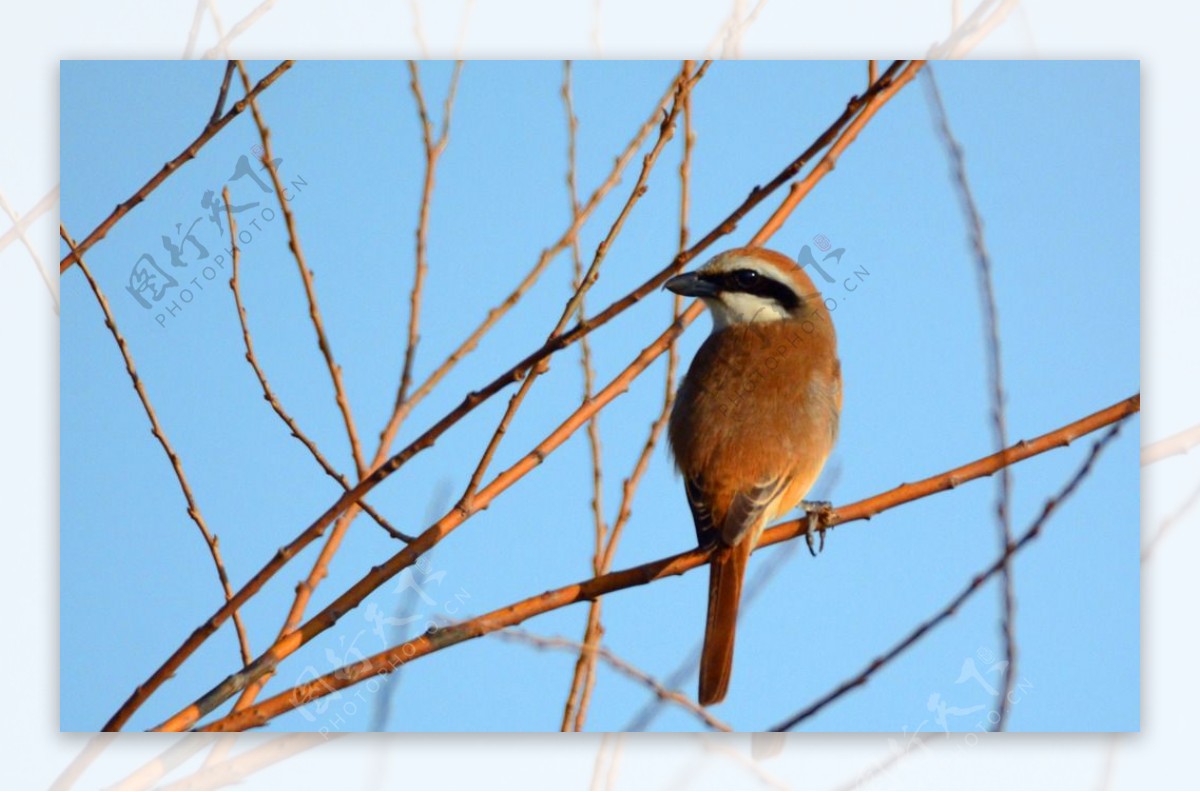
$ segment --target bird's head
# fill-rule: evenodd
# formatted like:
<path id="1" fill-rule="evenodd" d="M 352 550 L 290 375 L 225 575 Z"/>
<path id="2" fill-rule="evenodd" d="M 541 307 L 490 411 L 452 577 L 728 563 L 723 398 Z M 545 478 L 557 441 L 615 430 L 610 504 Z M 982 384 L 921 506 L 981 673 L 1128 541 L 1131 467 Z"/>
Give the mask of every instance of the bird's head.
<path id="1" fill-rule="evenodd" d="M 730 250 L 715 256 L 697 270 L 672 277 L 663 287 L 679 295 L 701 298 L 713 315 L 715 332 L 730 326 L 789 320 L 805 320 L 817 316 L 827 319 L 827 311 L 820 294 L 802 268 L 785 255 L 763 248 L 745 247 Z"/>

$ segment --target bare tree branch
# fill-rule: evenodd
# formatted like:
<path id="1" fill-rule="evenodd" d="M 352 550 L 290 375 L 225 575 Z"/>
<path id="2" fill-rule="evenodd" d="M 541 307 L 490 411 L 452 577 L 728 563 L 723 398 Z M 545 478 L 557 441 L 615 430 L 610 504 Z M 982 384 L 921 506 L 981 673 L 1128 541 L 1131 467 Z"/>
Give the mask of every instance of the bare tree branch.
<path id="1" fill-rule="evenodd" d="M 975 264 L 982 311 L 990 394 L 994 448 L 1001 449 L 1008 445 L 1005 404 L 1006 400 L 1003 372 L 998 311 L 994 285 L 992 260 L 985 241 L 983 221 L 968 179 L 963 149 L 951 130 L 948 117 L 932 68 L 925 70 L 929 101 L 935 124 L 947 153 L 960 202 L 968 227 Z M 1000 583 L 1002 608 L 1001 631 L 1005 661 L 1002 684 L 997 697 L 996 709 L 999 714 L 994 731 L 1005 731 L 1008 714 L 1008 699 L 1017 676 L 1018 652 L 1015 634 L 1015 593 L 1011 565 L 1006 562 L 1000 572 Z M 1012 544 L 1011 507 L 1012 480 L 1009 468 L 1004 468 L 997 479 L 995 507 L 999 546 L 1003 552 Z"/>
<path id="2" fill-rule="evenodd" d="M 224 111 L 224 107 L 231 82 L 232 74 L 236 67 L 235 62 L 231 60 L 226 63 L 226 68 L 215 105 L 209 121 L 210 124 L 216 123 Z"/>
<path id="3" fill-rule="evenodd" d="M 289 238 L 289 247 L 295 259 L 308 302 L 310 318 L 317 336 L 318 345 L 327 367 L 333 384 L 336 402 L 343 419 L 356 468 L 360 479 L 366 474 L 366 465 L 342 375 L 341 367 L 336 363 L 324 328 L 324 324 L 317 301 L 313 279 L 313 273 L 309 268 L 300 243 L 293 213 L 275 164 L 270 132 L 252 95 L 249 75 L 241 61 L 235 61 L 250 102 L 253 117 L 259 132 L 263 148 L 261 160 L 271 179 L 285 222 Z"/>
<path id="4" fill-rule="evenodd" d="M 199 150 L 235 118 L 242 113 L 254 98 L 271 85 L 285 72 L 295 64 L 293 60 L 284 60 L 261 80 L 239 101 L 214 123 L 208 123 L 196 139 L 178 155 L 166 164 L 129 198 L 117 205 L 113 212 L 79 243 L 77 250 L 70 253 L 60 261 L 60 273 L 66 271 L 84 253 L 107 234 L 114 225 L 145 199 L 164 181 L 184 164 L 195 157 Z"/>
<path id="5" fill-rule="evenodd" d="M 774 727 L 771 731 L 788 731 L 794 728 L 848 692 L 867 683 L 873 674 L 911 646 L 927 633 L 951 616 L 992 577 L 1005 568 L 1011 557 L 1039 536 L 1042 529 L 1052 514 L 1077 488 L 1090 473 L 1096 460 L 1104 449 L 1117 435 L 1127 415 L 1121 417 L 1093 446 L 1086 460 L 1062 489 L 1045 503 L 1040 515 L 1015 543 L 1010 543 L 993 564 L 975 576 L 965 588 L 934 616 L 920 624 L 890 650 L 869 663 L 859 674 L 843 683 L 808 707 Z"/>
<path id="6" fill-rule="evenodd" d="M 134 389 L 150 422 L 152 432 L 169 460 L 187 505 L 187 514 L 197 527 L 208 549 L 227 603 L 233 598 L 233 591 L 228 578 L 220 550 L 218 536 L 209 529 L 194 496 L 179 457 L 173 448 L 159 422 L 143 382 L 137 370 L 125 339 L 118 327 L 106 296 L 86 266 L 78 246 L 60 222 L 60 235 L 71 250 L 93 293 L 105 317 L 105 323 L 118 347 Z M 253 657 L 240 613 L 235 609 L 232 614 L 243 663 L 248 663 Z"/>
<path id="7" fill-rule="evenodd" d="M 516 628 L 509 628 L 491 634 L 502 640 L 514 640 L 540 648 L 564 650 L 588 655 L 604 661 L 617 671 L 649 688 L 660 700 L 678 705 L 698 718 L 710 728 L 717 731 L 732 732 L 733 728 L 713 715 L 705 708 L 678 692 L 668 689 L 652 676 L 600 645 L 589 645 L 558 636 L 543 636 Z"/>
<path id="8" fill-rule="evenodd" d="M 25 232 L 25 224 L 21 222 L 19 214 L 12 208 L 4 194 L 0 191 L 0 207 L 9 218 L 12 223 L 12 230 L 22 243 L 31 257 L 35 268 L 42 279 L 51 297 L 55 313 L 60 315 L 60 300 L 55 283 L 46 269 L 36 249 L 28 238 Z"/>
<path id="9" fill-rule="evenodd" d="M 277 0 L 263 0 L 242 18 L 226 33 L 218 22 L 218 30 L 219 40 L 203 54 L 206 59 L 211 59 L 228 52 L 229 45 L 244 33 L 272 8 Z M 215 22 L 218 16 L 213 12 Z M 211 5 L 210 1 L 210 11 L 214 11 Z"/>
<path id="10" fill-rule="evenodd" d="M 597 654 L 595 650 L 602 632 L 599 601 L 592 601 L 587 615 L 584 637 L 574 669 L 560 726 L 561 731 L 581 731 L 586 717 L 587 704 L 594 681 L 593 671 Z M 592 476 L 591 499 L 594 538 L 593 561 L 593 574 L 601 574 L 599 566 L 608 529 L 603 507 L 603 479 L 602 446 L 597 415 L 586 424 Z M 573 221 L 578 222 L 580 206 L 576 181 L 578 120 L 574 111 L 571 80 L 571 64 L 569 60 L 563 62 L 563 80 L 560 92 L 567 121 L 568 141 L 566 182 Z M 584 337 L 580 343 L 580 362 L 583 378 L 583 401 L 593 398 L 595 373 L 592 361 L 590 338 Z M 583 262 L 577 234 L 571 241 L 573 272 L 572 290 L 579 290 L 583 281 Z M 579 321 L 586 319 L 586 302 L 580 298 L 576 314 Z M 687 79 L 686 68 L 679 79 Z"/>
<path id="11" fill-rule="evenodd" d="M 1187 454 L 1191 449 L 1200 444 L 1200 424 L 1172 435 L 1162 440 L 1151 443 L 1143 447 L 1141 453 L 1141 465 L 1146 466 L 1173 456 Z"/>
<path id="12" fill-rule="evenodd" d="M 263 725 L 276 716 L 376 675 L 389 673 L 404 664 L 474 638 L 519 624 L 532 617 L 613 592 L 647 584 L 666 577 L 683 574 L 707 563 L 712 548 L 698 548 L 663 559 L 544 592 L 483 615 L 416 638 L 281 693 L 250 708 L 201 726 L 201 731 L 238 731 Z M 1000 468 L 1065 445 L 1086 434 L 1118 422 L 1140 409 L 1140 395 L 1136 395 L 1027 442 L 1023 440 L 1003 451 L 918 482 L 903 485 L 876 496 L 836 509 L 821 532 L 841 524 L 870 518 L 886 510 L 997 472 Z M 756 550 L 802 535 L 808 528 L 807 520 L 794 520 L 774 526 L 766 530 Z M 214 708 L 202 699 L 160 726 L 159 730 L 190 728 L 203 713 Z M 235 674 L 213 692 L 236 687 L 240 680 Z M 1012 549 L 1024 546 L 1037 532 L 1024 536 Z M 996 570 L 1007 560 L 1008 552 L 996 564 Z"/>
<path id="13" fill-rule="evenodd" d="M 508 384 L 521 379 L 533 367 L 632 306 L 719 239 L 735 230 L 737 222 L 808 164 L 821 150 L 837 141 L 839 135 L 859 113 L 873 112 L 893 94 L 885 93 L 904 64 L 893 62 L 867 94 L 851 98 L 841 116 L 811 145 L 764 186 L 757 186 L 723 221 L 654 276 L 598 314 L 544 344 L 481 389 L 467 394 L 462 403 L 396 454 L 377 467 L 298 536 L 280 548 L 264 566 L 236 593 L 232 601 L 195 629 L 181 645 L 143 684 L 137 687 L 105 725 L 105 730 L 117 730 L 229 616 L 232 610 L 251 598 L 293 557 L 325 532 L 338 516 L 478 406 Z M 556 448 L 578 425 L 578 418 L 586 418 L 621 392 L 700 312 L 701 306 L 694 302 L 680 317 L 678 322 L 661 335 L 606 389 L 607 395 L 576 412 L 545 442 L 489 485 L 488 499 L 500 493 L 539 463 L 548 449 Z M 338 620 L 346 603 L 358 603 L 365 594 L 408 565 L 464 519 L 448 516 L 424 532 L 411 547 L 382 563 L 306 625 L 306 635 L 292 635 L 287 644 L 276 647 L 279 652 L 288 653 Z M 250 680 L 260 678 L 277 661 L 276 655 L 264 655 L 242 673 L 232 676 L 163 725 L 186 728 Z"/>
<path id="14" fill-rule="evenodd" d="M 424 283 L 428 269 L 427 249 L 429 218 L 438 162 L 447 145 L 453 105 L 463 61 L 456 61 L 445 100 L 440 131 L 435 137 L 433 124 L 428 114 L 417 63 L 409 60 L 410 87 L 417 105 L 422 131 L 425 163 L 418 222 L 415 234 L 415 252 L 414 283 L 411 291 L 407 349 L 405 354 L 400 385 L 397 394 L 397 407 L 406 401 L 412 378 L 412 371 L 419 338 L 421 306 Z"/>
<path id="15" fill-rule="evenodd" d="M 331 465 L 316 445 L 299 427 L 295 421 L 285 410 L 272 389 L 257 358 L 248 324 L 247 313 L 242 301 L 239 283 L 240 269 L 240 251 L 237 241 L 237 226 L 231 207 L 228 186 L 222 191 L 230 233 L 232 268 L 230 282 L 241 327 L 247 360 L 260 384 L 265 399 L 287 427 L 292 435 L 303 444 L 326 473 L 348 491 L 352 486 L 348 479 Z M 358 505 L 372 517 L 378 525 L 394 538 L 404 541 L 412 541 L 412 537 L 398 530 L 364 501 L 357 501 Z"/>

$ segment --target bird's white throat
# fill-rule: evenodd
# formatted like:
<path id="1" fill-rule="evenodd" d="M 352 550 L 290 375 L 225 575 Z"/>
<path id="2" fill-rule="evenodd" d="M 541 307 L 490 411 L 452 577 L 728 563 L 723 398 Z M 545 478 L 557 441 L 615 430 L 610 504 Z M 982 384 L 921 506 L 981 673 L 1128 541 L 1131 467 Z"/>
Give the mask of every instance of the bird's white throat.
<path id="1" fill-rule="evenodd" d="M 759 322 L 779 321 L 788 318 L 788 314 L 775 300 L 742 292 L 725 292 L 716 297 L 706 298 L 705 302 L 713 316 L 714 330 L 720 330 L 732 325 Z"/>

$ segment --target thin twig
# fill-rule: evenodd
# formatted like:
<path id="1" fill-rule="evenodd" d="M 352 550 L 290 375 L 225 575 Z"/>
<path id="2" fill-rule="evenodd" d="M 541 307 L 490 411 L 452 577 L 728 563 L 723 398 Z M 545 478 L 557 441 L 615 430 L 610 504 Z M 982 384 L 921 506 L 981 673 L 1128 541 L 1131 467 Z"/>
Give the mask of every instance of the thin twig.
<path id="1" fill-rule="evenodd" d="M 932 739 L 928 733 L 916 732 L 905 740 L 903 747 L 897 749 L 891 739 L 889 743 L 891 749 L 886 759 L 869 765 L 855 776 L 849 780 L 838 785 L 834 788 L 844 792 L 860 789 L 876 778 L 889 770 L 903 759 L 920 748 L 925 748 L 927 740 Z"/>
<path id="2" fill-rule="evenodd" d="M 18 215 L 19 219 L 7 230 L 0 237 L 0 251 L 4 250 L 8 245 L 21 238 L 27 228 L 41 216 L 51 210 L 59 200 L 60 185 L 56 185 L 46 193 L 25 215 Z"/>
<path id="3" fill-rule="evenodd" d="M 422 555 L 460 526 L 476 511 L 484 509 L 497 497 L 539 465 L 591 417 L 619 394 L 625 392 L 631 383 L 699 313 L 700 306 L 694 305 L 695 310 L 684 313 L 679 323 L 669 328 L 641 352 L 634 361 L 590 401 L 582 405 L 540 443 L 475 494 L 471 512 L 464 509 L 461 503 L 428 528 L 403 550 L 372 569 L 307 623 L 279 641 L 243 670 L 231 675 L 203 696 L 162 723 L 157 729 L 167 731 L 189 728 L 197 721 L 247 685 L 271 672 L 276 665 L 317 635 L 328 629 L 387 580 L 413 564 Z M 244 590 L 235 595 L 235 602 L 245 595 Z"/>
<path id="4" fill-rule="evenodd" d="M 726 741 L 719 739 L 707 739 L 708 735 L 701 733 L 701 738 L 704 742 L 705 749 L 731 760 L 754 775 L 757 779 L 770 788 L 778 790 L 792 790 L 794 787 L 765 769 L 758 761 L 725 744 Z M 760 738 L 768 735 L 753 733 L 750 738 Z"/>
<path id="5" fill-rule="evenodd" d="M 708 564 L 711 548 L 696 548 L 680 554 L 544 592 L 483 615 L 416 638 L 281 693 L 241 712 L 221 718 L 202 727 L 201 731 L 238 731 L 263 725 L 276 716 L 376 675 L 389 673 L 401 665 L 461 643 L 518 624 L 529 618 L 623 589 L 649 584 L 663 578 L 678 575 Z M 1007 449 L 930 478 L 915 482 L 837 509 L 821 531 L 853 521 L 870 519 L 883 511 L 958 486 L 967 481 L 991 475 L 1000 468 L 1065 445 L 1086 434 L 1118 422 L 1140 409 L 1140 395 L 1136 395 L 1029 441 L 1021 441 Z M 157 728 L 162 731 L 193 727 L 197 719 L 217 705 L 221 695 L 227 697 L 255 671 L 253 664 L 243 673 L 234 675 L 208 695 Z M 755 551 L 800 536 L 809 528 L 807 519 L 784 522 L 766 530 Z M 340 611 L 353 603 L 342 598 L 309 624 L 329 621 L 329 610 Z M 526 458 L 503 475 L 516 475 L 521 467 L 535 465 Z M 273 662 L 276 658 L 260 658 L 255 664 Z M 453 519 L 457 513 L 453 511 L 442 520 Z M 424 533 L 405 553 L 420 543 Z"/>
<path id="6" fill-rule="evenodd" d="M 149 420 L 153 434 L 169 460 L 187 505 L 187 514 L 197 527 L 209 551 L 227 603 L 232 600 L 234 593 L 230 584 L 220 550 L 218 536 L 209 529 L 198 505 L 184 471 L 181 460 L 173 448 L 159 422 L 143 382 L 137 370 L 125 339 L 119 329 L 106 296 L 86 266 L 82 254 L 62 223 L 60 223 L 60 235 L 72 251 L 105 317 L 105 323 L 116 343 L 135 391 Z M 250 662 L 252 655 L 245 629 L 239 611 L 234 610 L 233 617 L 243 664 Z"/>
<path id="7" fill-rule="evenodd" d="M 588 655 L 600 659 L 625 676 L 646 686 L 660 700 L 678 705 L 698 718 L 714 731 L 733 732 L 732 727 L 714 716 L 705 708 L 677 691 L 669 690 L 651 675 L 628 662 L 603 646 L 586 644 L 557 636 L 542 636 L 517 628 L 509 628 L 492 634 L 502 640 L 515 640 L 541 648 L 564 650 Z"/>
<path id="8" fill-rule="evenodd" d="M 949 159 L 960 203 L 968 228 L 974 259 L 981 305 L 988 368 L 993 440 L 996 449 L 1003 449 L 1008 443 L 1000 330 L 991 256 L 986 244 L 982 218 L 968 179 L 963 148 L 953 134 L 933 69 L 925 70 L 929 101 L 935 124 Z M 1000 574 L 1001 601 L 1002 605 L 1001 630 L 1005 662 L 1001 687 L 997 697 L 996 711 L 1000 714 L 993 727 L 995 731 L 1005 731 L 1008 715 L 1008 699 L 1016 679 L 1018 662 L 1018 652 L 1015 634 L 1015 593 L 1011 565 L 1005 563 Z M 995 509 L 999 545 L 1002 552 L 1012 544 L 1011 507 L 1012 479 L 1010 469 L 1002 469 L 996 483 Z"/>
<path id="9" fill-rule="evenodd" d="M 903 65 L 898 61 L 890 65 L 870 92 L 850 98 L 842 114 L 806 149 L 764 185 L 758 186 L 720 223 L 650 279 L 596 315 L 546 343 L 480 389 L 469 393 L 462 402 L 408 445 L 382 463 L 292 540 L 281 547 L 227 604 L 202 623 L 143 684 L 137 687 L 104 726 L 105 730 L 119 729 L 130 717 L 230 615 L 231 611 L 255 595 L 288 561 L 323 534 L 336 518 L 417 454 L 429 447 L 444 433 L 490 397 L 584 335 L 607 323 L 650 293 L 715 242 L 735 230 L 737 223 L 834 141 L 858 114 L 872 109 L 892 94 L 883 94 Z M 363 578 L 319 616 L 310 621 L 311 631 L 307 636 L 295 635 L 285 644 L 275 646 L 252 667 L 222 683 L 201 700 L 182 710 L 163 725 L 192 724 L 248 681 L 267 673 L 278 653 L 289 653 L 303 642 L 338 621 L 341 602 L 356 602 L 385 580 L 399 572 L 461 522 L 445 518 L 416 539 L 410 552 L 397 554 Z M 703 309 L 694 301 L 674 325 L 651 343 L 611 385 L 607 396 L 578 411 L 547 439 L 555 449 L 578 425 L 577 420 L 587 410 L 602 408 L 662 352 Z M 493 498 L 542 461 L 540 446 L 492 483 Z"/>
<path id="10" fill-rule="evenodd" d="M 308 266 L 299 239 L 294 216 L 283 185 L 274 161 L 270 131 L 263 118 L 255 99 L 251 97 L 250 104 L 254 120 L 259 132 L 263 150 L 261 160 L 271 179 L 285 222 L 289 239 L 289 247 L 296 262 L 308 302 L 310 318 L 317 336 L 318 345 L 327 367 L 333 384 L 336 402 L 343 419 L 357 472 L 360 479 L 366 474 L 366 465 L 343 380 L 341 368 L 334 359 L 317 301 L 313 279 L 313 273 Z M 250 92 L 250 78 L 241 60 L 235 62 L 240 73 L 245 91 Z"/>
<path id="11" fill-rule="evenodd" d="M 112 734 L 98 733 L 89 738 L 81 750 L 67 766 L 50 784 L 49 789 L 54 790 L 70 790 L 117 736 Z"/>
<path id="12" fill-rule="evenodd" d="M 423 28 L 419 4 L 419 0 L 410 0 L 410 6 L 412 13 L 412 28 L 415 41 L 416 40 L 421 57 L 424 61 L 429 59 L 429 51 Z"/>
<path id="13" fill-rule="evenodd" d="M 454 53 L 456 59 L 461 59 L 465 44 L 467 35 L 469 21 L 474 10 L 475 0 L 466 0 L 460 20 L 458 33 L 455 44 Z"/>
<path id="14" fill-rule="evenodd" d="M 141 187 L 119 205 L 90 233 L 79 244 L 77 251 L 73 251 L 60 260 L 60 273 L 66 271 L 84 253 L 107 234 L 112 227 L 135 207 L 143 201 L 164 181 L 184 164 L 195 157 L 198 151 L 218 133 L 249 106 L 251 101 L 272 84 L 295 63 L 291 60 L 285 60 L 277 66 L 252 88 L 247 90 L 247 94 L 214 123 L 207 124 L 196 139 L 178 155 L 168 162 Z"/>
<path id="15" fill-rule="evenodd" d="M 417 100 L 419 115 L 422 123 L 427 165 L 423 190 L 422 205 L 417 232 L 417 277 L 411 297 L 410 334 L 402 378 L 393 417 L 402 409 L 415 350 L 425 263 L 425 241 L 436 161 L 447 144 L 452 109 L 462 64 L 458 62 L 455 66 L 443 109 L 443 121 L 439 138 L 435 140 L 414 63 L 412 67 L 412 89 Z M 338 517 L 308 575 L 296 588 L 295 598 L 275 641 L 280 641 L 300 625 L 315 589 L 326 576 L 329 565 L 340 546 L 346 532 L 358 515 L 358 509 L 352 506 Z M 367 471 L 374 472 L 384 461 L 395 433 L 399 428 L 399 421 L 391 421 L 383 434 Z M 236 712 L 250 705 L 270 678 L 271 674 L 264 674 L 244 689 L 234 707 Z"/>
<path id="16" fill-rule="evenodd" d="M 582 276 L 572 296 L 568 301 L 546 342 L 548 344 L 561 335 L 578 310 L 587 292 L 598 279 L 600 265 L 605 259 L 609 248 L 621 231 L 632 210 L 648 189 L 647 180 L 662 150 L 673 135 L 675 123 L 682 106 L 681 96 L 703 77 L 711 61 L 706 61 L 691 78 L 680 77 L 676 89 L 675 100 L 662 121 L 658 138 L 651 150 L 645 157 L 637 179 L 629 195 L 605 237 L 598 246 L 588 269 Z M 515 414 L 538 378 L 548 367 L 544 360 L 528 371 L 517 392 L 510 400 L 505 413 L 488 443 L 461 499 L 459 508 L 468 515 L 474 512 L 473 502 L 474 496 Z"/>
<path id="17" fill-rule="evenodd" d="M 660 109 L 673 95 L 677 79 L 673 79 L 671 85 L 622 152 L 615 160 L 611 171 L 583 205 L 579 215 L 551 246 L 543 250 L 535 264 L 514 289 L 500 304 L 489 310 L 484 319 L 406 399 L 397 399 L 397 406 L 380 436 L 383 444 L 389 449 L 400 425 L 423 398 L 429 394 L 456 365 L 478 346 L 480 341 L 522 298 L 534 285 L 548 266 L 569 244 L 611 190 L 618 184 L 626 166 L 661 119 Z"/>
<path id="18" fill-rule="evenodd" d="M 180 58 L 183 60 L 189 60 L 193 52 L 206 6 L 205 0 L 197 0 L 184 51 Z"/>
<path id="19" fill-rule="evenodd" d="M 600 631 L 600 601 L 594 601 L 589 605 L 583 642 L 574 668 L 560 727 L 561 731 L 581 731 L 586 715 L 586 705 L 582 703 L 588 698 L 594 677 L 591 671 L 594 667 L 596 655 L 595 651 Z M 600 563 L 608 528 L 603 509 L 603 479 L 602 446 L 597 415 L 586 424 L 592 476 L 591 508 L 593 516 L 594 547 L 592 557 L 593 574 L 600 574 Z M 566 117 L 568 135 L 566 180 L 573 224 L 578 224 L 580 207 L 576 180 L 578 119 L 573 106 L 571 61 L 563 62 L 563 80 L 560 92 Z M 580 362 L 583 378 L 583 401 L 593 398 L 595 373 L 592 359 L 590 339 L 586 337 L 580 341 Z M 583 282 L 583 266 L 580 242 L 577 233 L 570 242 L 573 270 L 572 290 L 579 290 Z M 586 318 L 586 301 L 580 298 L 576 314 L 580 322 Z"/>
<path id="20" fill-rule="evenodd" d="M 227 745 L 239 738 L 235 735 L 227 735 L 219 736 L 215 739 L 203 739 L 203 735 L 186 734 L 179 737 L 153 758 L 114 784 L 105 788 L 111 790 L 144 790 L 153 789 L 170 773 L 186 762 L 202 749 L 210 745 Z"/>
<path id="21" fill-rule="evenodd" d="M 719 29 L 713 40 L 702 52 L 712 53 L 720 43 L 720 56 L 723 60 L 730 59 L 740 59 L 742 55 L 742 40 L 746 31 L 757 19 L 766 5 L 767 0 L 760 0 L 746 17 L 742 19 L 744 0 L 735 0 L 730 16 L 726 20 Z"/>
<path id="22" fill-rule="evenodd" d="M 1200 501 L 1200 483 L 1198 483 L 1184 500 L 1173 512 L 1163 519 L 1156 533 L 1147 543 L 1141 552 L 1140 559 L 1143 564 L 1147 562 L 1170 529 L 1180 522 Z"/>
<path id="23" fill-rule="evenodd" d="M 220 39 L 204 53 L 204 58 L 210 59 L 227 52 L 230 44 L 244 33 L 272 8 L 277 0 L 264 0 L 238 21 L 228 33 L 222 31 L 218 33 Z"/>
<path id="24" fill-rule="evenodd" d="M 231 60 L 227 62 L 226 67 L 216 103 L 212 112 L 209 123 L 213 124 L 219 119 L 223 112 L 233 72 L 235 69 L 235 63 Z"/>
<path id="25" fill-rule="evenodd" d="M 226 32 L 222 18 L 217 8 L 215 0 L 205 0 L 205 4 L 210 15 L 217 33 L 218 41 L 215 45 L 206 52 L 204 58 L 209 59 L 220 56 L 230 60 L 228 48 L 224 44 Z"/>
<path id="26" fill-rule="evenodd" d="M 838 159 L 883 104 L 915 77 L 921 68 L 925 65 L 925 61 L 911 61 L 896 75 L 895 70 L 902 61 L 895 61 L 866 94 L 874 96 L 874 101 L 868 102 L 839 135 L 822 159 L 808 173 L 804 178 L 792 184 L 788 196 L 751 240 L 751 245 L 760 245 L 776 233 L 790 215 L 821 179 L 834 169 Z"/>
<path id="27" fill-rule="evenodd" d="M 177 790 L 215 790 L 236 787 L 248 778 L 264 769 L 286 761 L 297 755 L 328 744 L 330 740 L 339 739 L 348 735 L 341 733 L 297 732 L 285 734 L 259 743 L 250 743 L 251 747 L 236 755 L 200 769 L 175 781 L 157 788 L 166 792 Z M 253 782 L 248 785 L 252 787 L 259 785 Z M 196 735 L 187 735 L 191 739 L 195 739 Z"/>
<path id="28" fill-rule="evenodd" d="M 1200 444 L 1200 425 L 1197 425 L 1145 446 L 1141 449 L 1140 462 L 1141 466 L 1146 466 L 1170 457 L 1187 454 L 1191 449 Z"/>
<path id="29" fill-rule="evenodd" d="M 231 207 L 228 186 L 223 189 L 223 197 L 230 230 L 232 266 L 230 283 L 242 331 L 247 360 L 260 384 L 265 399 L 287 427 L 292 435 L 303 444 L 326 473 L 348 491 L 352 486 L 348 479 L 331 465 L 313 441 L 302 431 L 294 420 L 286 411 L 271 388 L 264 372 L 257 358 L 248 324 L 247 313 L 241 298 L 240 285 L 240 251 L 237 241 L 237 226 Z M 357 502 L 391 537 L 407 542 L 414 538 L 395 528 L 371 506 L 362 501 Z"/>
<path id="30" fill-rule="evenodd" d="M 1006 19 L 1011 12 L 1019 5 L 1019 0 L 1001 0 L 997 5 L 997 0 L 983 0 L 963 22 L 955 27 L 951 34 L 945 41 L 930 48 L 928 58 L 935 60 L 943 60 L 961 57 L 972 49 Z"/>
<path id="31" fill-rule="evenodd" d="M 357 516 L 357 509 L 351 505 L 336 521 L 308 577 L 297 586 L 295 599 L 277 639 L 277 643 L 300 625 L 312 593 L 326 574 L 329 563 L 339 547 L 346 530 Z M 380 437 L 380 442 L 370 468 L 373 475 L 387 458 L 387 453 L 404 416 L 420 394 L 419 388 L 414 396 L 404 401 L 397 400 L 392 416 Z M 235 706 L 234 711 L 250 706 L 272 674 L 266 673 L 252 681 L 242 692 Z M 454 93 L 448 93 L 445 110 L 448 114 Z M 624 165 L 619 162 L 614 171 L 619 174 Z M 532 285 L 532 279 L 527 277 L 527 282 L 517 289 Z M 544 253 L 543 259 L 547 264 L 549 257 Z M 617 179 L 613 175 L 612 184 Z M 454 360 L 453 353 L 450 360 Z"/>
<path id="32" fill-rule="evenodd" d="M 55 285 L 46 269 L 38 252 L 25 233 L 25 228 L 18 213 L 14 211 L 3 193 L 0 191 L 0 206 L 13 224 L 12 228 L 30 255 L 36 270 L 44 282 L 51 297 L 55 313 L 60 315 L 60 301 Z"/>
<path id="33" fill-rule="evenodd" d="M 312 272 L 308 267 L 300 244 L 294 218 L 275 164 L 269 130 L 255 101 L 250 108 L 263 145 L 261 161 L 271 177 L 289 235 L 289 246 L 299 270 L 317 339 L 334 387 L 335 400 L 342 416 L 360 483 L 366 472 L 366 467 L 340 369 L 334 360 L 317 303 Z M 359 514 L 358 497 L 339 518 L 306 578 L 296 585 L 292 604 L 276 638 L 277 643 L 294 630 L 300 622 L 316 588 L 328 574 L 328 567 L 350 525 Z M 271 676 L 266 673 L 245 689 L 234 706 L 235 712 L 251 704 Z M 235 62 L 245 88 L 249 86 L 249 74 L 241 60 Z"/>
<path id="34" fill-rule="evenodd" d="M 654 450 L 668 422 L 675 395 L 675 378 L 679 360 L 677 339 L 671 342 L 668 350 L 663 403 L 658 415 L 651 424 L 648 435 L 631 473 L 623 482 L 622 495 L 616 519 L 600 558 L 593 566 L 594 575 L 604 574 L 611 569 L 616 550 L 624 529 L 632 516 L 632 504 L 641 481 L 648 468 Z M 679 169 L 680 181 L 679 253 L 687 248 L 690 199 L 691 158 L 695 139 L 691 124 L 691 91 L 682 98 L 683 152 Z M 603 633 L 600 621 L 601 599 L 597 598 L 590 603 L 584 643 L 590 645 L 598 642 Z M 587 660 L 581 655 L 585 676 L 583 705 L 578 709 L 575 731 L 581 731 L 588 701 L 595 679 L 594 660 Z M 672 321 L 678 321 L 682 310 L 682 298 L 676 294 L 672 301 L 671 311 Z M 692 65 L 689 61 L 685 66 L 685 73 L 689 73 Z"/>
<path id="35" fill-rule="evenodd" d="M 453 104 L 463 61 L 456 61 L 445 100 L 440 131 L 435 138 L 433 124 L 430 119 L 420 81 L 418 65 L 415 61 L 409 61 L 410 87 L 417 105 L 421 125 L 425 160 L 424 174 L 418 221 L 415 236 L 415 256 L 414 281 L 410 296 L 410 310 L 407 348 L 402 369 L 401 381 L 397 393 L 397 409 L 406 399 L 411 385 L 413 364 L 419 339 L 420 315 L 424 283 L 428 270 L 427 247 L 429 218 L 438 162 L 447 145 Z"/>
<path id="36" fill-rule="evenodd" d="M 1114 440 L 1127 416 L 1123 416 L 1095 443 L 1086 459 L 1065 486 L 1045 503 L 1039 516 L 1015 543 L 1010 543 L 995 562 L 972 578 L 968 585 L 939 612 L 919 625 L 887 652 L 869 663 L 859 674 L 843 683 L 808 707 L 773 727 L 771 731 L 789 731 L 849 691 L 866 684 L 873 674 L 918 641 L 923 636 L 957 612 L 959 608 L 991 578 L 1005 568 L 1010 558 L 1039 536 L 1042 529 L 1050 517 L 1065 500 L 1069 498 L 1091 471 L 1096 460 L 1107 445 Z"/>

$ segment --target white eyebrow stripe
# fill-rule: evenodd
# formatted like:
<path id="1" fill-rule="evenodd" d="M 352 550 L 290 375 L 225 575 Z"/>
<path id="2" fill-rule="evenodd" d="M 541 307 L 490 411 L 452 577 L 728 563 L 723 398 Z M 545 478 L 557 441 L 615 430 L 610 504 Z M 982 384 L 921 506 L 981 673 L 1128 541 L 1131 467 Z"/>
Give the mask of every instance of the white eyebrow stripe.
<path id="1" fill-rule="evenodd" d="M 717 262 L 711 262 L 700 270 L 715 273 L 728 273 L 743 269 L 752 269 L 785 285 L 795 291 L 795 284 L 790 274 L 768 261 L 750 256 L 740 256 L 736 257 L 725 258 Z"/>

